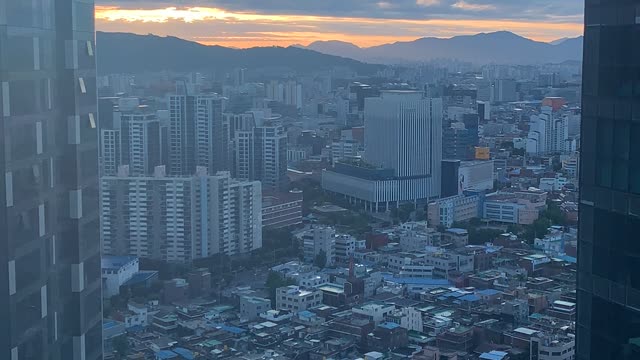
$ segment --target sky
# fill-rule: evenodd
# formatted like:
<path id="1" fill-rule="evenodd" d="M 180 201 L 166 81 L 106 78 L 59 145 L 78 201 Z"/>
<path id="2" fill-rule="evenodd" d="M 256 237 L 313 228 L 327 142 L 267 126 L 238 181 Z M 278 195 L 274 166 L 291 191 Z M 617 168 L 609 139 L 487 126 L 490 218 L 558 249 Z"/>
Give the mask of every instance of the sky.
<path id="1" fill-rule="evenodd" d="M 367 47 L 400 41 L 409 41 L 423 37 L 447 37 L 505 30 L 539 41 L 548 41 L 581 35 L 583 30 L 583 0 L 173 0 L 96 0 L 96 28 L 101 31 L 169 35 L 206 44 L 243 48 L 258 46 L 287 46 L 297 44 L 305 45 L 320 40 L 337 40 L 350 42 L 362 47 Z"/>

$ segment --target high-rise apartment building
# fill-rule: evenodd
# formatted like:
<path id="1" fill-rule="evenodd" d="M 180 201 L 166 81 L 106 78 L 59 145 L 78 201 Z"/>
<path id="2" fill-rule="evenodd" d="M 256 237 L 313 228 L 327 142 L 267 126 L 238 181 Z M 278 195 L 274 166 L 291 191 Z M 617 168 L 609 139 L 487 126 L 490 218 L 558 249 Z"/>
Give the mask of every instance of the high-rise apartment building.
<path id="1" fill-rule="evenodd" d="M 187 86 L 178 84 L 177 94 L 170 95 L 168 100 L 170 117 L 169 160 L 168 169 L 171 175 L 194 175 L 197 166 L 206 167 L 210 173 L 226 169 L 228 165 L 225 161 L 223 126 L 224 99 L 216 94 L 191 94 Z"/>
<path id="2" fill-rule="evenodd" d="M 279 117 L 270 116 L 265 119 L 266 115 L 260 112 L 254 112 L 241 115 L 226 116 L 230 124 L 229 136 L 234 136 L 231 142 L 233 155 L 233 177 L 240 179 L 261 181 L 263 188 L 267 190 L 285 190 L 288 184 L 287 169 L 287 147 L 288 141 L 286 131 L 279 121 Z"/>
<path id="3" fill-rule="evenodd" d="M 578 260 L 577 360 L 640 359 L 640 349 L 637 344 L 640 337 L 640 234 L 640 147 L 635 142 L 640 139 L 640 53 L 637 45 L 640 38 L 640 0 L 604 1 L 586 0 L 581 142 L 581 193 Z"/>
<path id="4" fill-rule="evenodd" d="M 129 170 L 132 175 L 147 175 L 152 174 L 155 168 L 161 165 L 161 140 L 160 123 L 155 114 L 151 113 L 146 113 L 132 118 L 128 123 L 128 137 L 129 143 L 127 147 L 128 151 L 128 160 Z"/>
<path id="5" fill-rule="evenodd" d="M 117 172 L 119 167 L 123 165 L 129 165 L 131 175 L 151 175 L 157 166 L 163 165 L 166 160 L 166 155 L 163 156 L 163 147 L 165 147 L 166 135 L 162 133 L 163 127 L 156 113 L 144 105 L 127 106 L 121 101 L 121 107 L 112 110 L 109 120 L 104 116 L 100 117 L 106 121 L 100 124 L 100 163 L 101 175 L 114 176 Z M 112 104 L 101 103 L 100 109 L 113 108 Z M 119 100 L 132 100 L 138 102 L 135 98 Z"/>
<path id="6" fill-rule="evenodd" d="M 102 227 L 101 233 L 104 253 L 116 255 L 130 255 L 167 261 L 186 262 L 220 253 L 231 255 L 249 252 L 262 246 L 261 187 L 259 182 L 242 182 L 231 179 L 229 172 L 220 172 L 212 176 L 207 175 L 203 168 L 198 168 L 198 175 L 165 177 L 162 167 L 157 168 L 154 176 L 138 177 L 129 176 L 124 166 L 117 176 L 102 177 L 101 209 Z"/>
<path id="7" fill-rule="evenodd" d="M 71 359 L 102 360 L 102 313 L 98 199 L 98 138 L 93 1 L 0 1 L 0 144 L 0 289 L 0 358 L 9 360 L 36 359 L 64 360 Z"/>

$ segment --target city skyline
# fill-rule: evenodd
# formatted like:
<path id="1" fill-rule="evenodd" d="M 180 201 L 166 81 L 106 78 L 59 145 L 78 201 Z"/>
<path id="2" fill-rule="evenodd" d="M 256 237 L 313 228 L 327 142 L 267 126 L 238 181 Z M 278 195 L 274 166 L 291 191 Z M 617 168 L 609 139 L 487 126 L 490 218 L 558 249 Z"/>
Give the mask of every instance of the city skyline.
<path id="1" fill-rule="evenodd" d="M 538 0 L 518 5 L 496 0 L 471 1 L 429 0 L 387 2 L 383 1 L 369 1 L 365 4 L 356 4 L 352 1 L 330 2 L 323 5 L 299 4 L 292 2 L 270 2 L 264 5 L 259 2 L 195 1 L 181 2 L 180 6 L 166 2 L 107 0 L 96 4 L 96 28 L 100 31 L 177 36 L 204 44 L 243 48 L 259 46 L 276 46 L 307 45 L 313 42 L 334 40 L 350 42 L 361 47 L 370 47 L 400 41 L 411 41 L 424 37 L 448 38 L 459 35 L 470 35 L 483 32 L 510 31 L 537 41 L 550 42 L 561 38 L 581 36 L 583 31 L 583 10 L 580 2 L 574 0 L 559 4 L 545 0 Z"/>

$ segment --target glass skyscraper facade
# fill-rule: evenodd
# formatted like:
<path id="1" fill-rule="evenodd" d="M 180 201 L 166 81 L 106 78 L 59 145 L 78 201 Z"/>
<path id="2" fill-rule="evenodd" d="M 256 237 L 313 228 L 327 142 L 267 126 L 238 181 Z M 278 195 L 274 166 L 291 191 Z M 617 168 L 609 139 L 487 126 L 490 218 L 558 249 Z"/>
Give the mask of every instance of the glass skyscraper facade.
<path id="1" fill-rule="evenodd" d="M 0 359 L 17 360 L 90 360 L 102 358 L 101 278 L 98 201 L 98 162 L 94 25 L 94 0 L 0 0 Z"/>
<path id="2" fill-rule="evenodd" d="M 578 279 L 577 358 L 583 360 L 640 359 L 640 0 L 586 0 L 581 145 L 581 206 L 580 213 Z"/>

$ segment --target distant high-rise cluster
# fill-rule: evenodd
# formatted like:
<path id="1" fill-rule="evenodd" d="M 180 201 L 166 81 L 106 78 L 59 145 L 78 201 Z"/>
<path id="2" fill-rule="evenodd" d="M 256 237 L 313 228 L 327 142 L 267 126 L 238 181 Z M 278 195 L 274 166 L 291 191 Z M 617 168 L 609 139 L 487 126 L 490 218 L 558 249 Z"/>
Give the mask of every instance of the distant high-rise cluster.
<path id="1" fill-rule="evenodd" d="M 153 110 L 135 98 L 101 98 L 102 119 L 100 164 L 101 168 L 101 234 L 104 253 L 118 255 L 132 255 L 175 262 L 186 262 L 220 253 L 230 255 L 249 252 L 262 246 L 262 189 L 283 190 L 287 186 L 286 134 L 275 118 L 265 119 L 264 112 L 241 114 L 228 114 L 224 112 L 226 99 L 214 93 L 204 93 L 190 83 L 178 83 L 177 91 L 167 97 L 168 111 Z"/>
<path id="2" fill-rule="evenodd" d="M 275 80 L 266 84 L 266 98 L 283 103 L 287 105 L 295 106 L 296 109 L 301 109 L 303 104 L 302 91 L 302 84 L 298 84 L 295 80 L 291 80 L 284 82 L 275 81 Z"/>
<path id="3" fill-rule="evenodd" d="M 579 127 L 581 115 L 574 109 L 567 108 L 564 104 L 564 99 L 560 98 L 545 98 L 540 113 L 531 117 L 526 151 L 535 154 L 562 153 L 568 153 L 577 149 L 577 137 L 575 132 L 570 132 L 570 128 Z"/>

